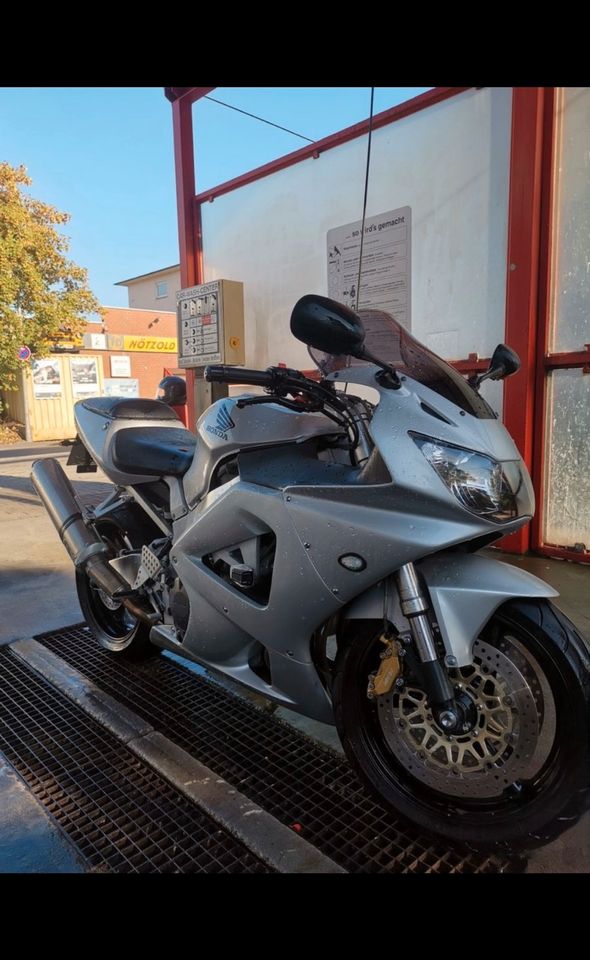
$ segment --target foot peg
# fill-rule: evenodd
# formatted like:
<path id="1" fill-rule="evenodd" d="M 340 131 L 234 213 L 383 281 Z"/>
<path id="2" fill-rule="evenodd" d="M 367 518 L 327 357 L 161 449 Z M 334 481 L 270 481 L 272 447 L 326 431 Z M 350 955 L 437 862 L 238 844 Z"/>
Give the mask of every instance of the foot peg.
<path id="1" fill-rule="evenodd" d="M 156 554 L 152 552 L 148 546 L 144 545 L 141 552 L 141 560 L 138 572 L 132 588 L 134 592 L 144 585 L 148 580 L 153 579 L 163 570 L 162 564 Z"/>

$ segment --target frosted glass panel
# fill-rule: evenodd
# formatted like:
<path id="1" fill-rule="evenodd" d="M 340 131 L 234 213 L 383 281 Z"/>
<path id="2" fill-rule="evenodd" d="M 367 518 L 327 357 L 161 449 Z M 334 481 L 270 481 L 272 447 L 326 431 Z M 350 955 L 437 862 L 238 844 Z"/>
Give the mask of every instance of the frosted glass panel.
<path id="1" fill-rule="evenodd" d="M 548 387 L 547 446 L 544 542 L 569 547 L 582 543 L 590 550 L 590 375 L 584 375 L 580 369 L 559 369 L 550 374 Z"/>
<path id="2" fill-rule="evenodd" d="M 552 351 L 559 352 L 583 349 L 585 343 L 590 342 L 590 88 L 564 88 L 558 120 L 561 124 L 561 151 L 558 146 L 558 161 L 556 186 L 555 233 L 555 256 L 553 302 L 554 314 Z"/>

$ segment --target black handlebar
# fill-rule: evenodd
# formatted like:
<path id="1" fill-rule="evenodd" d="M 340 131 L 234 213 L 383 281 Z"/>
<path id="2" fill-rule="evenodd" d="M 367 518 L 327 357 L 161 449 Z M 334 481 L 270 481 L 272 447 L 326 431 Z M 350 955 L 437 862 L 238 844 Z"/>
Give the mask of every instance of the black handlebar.
<path id="1" fill-rule="evenodd" d="M 276 378 L 274 372 L 270 371 L 266 371 L 223 365 L 210 365 L 205 368 L 204 377 L 207 382 L 216 382 L 238 384 L 248 384 L 266 387 L 272 387 L 276 382 Z"/>

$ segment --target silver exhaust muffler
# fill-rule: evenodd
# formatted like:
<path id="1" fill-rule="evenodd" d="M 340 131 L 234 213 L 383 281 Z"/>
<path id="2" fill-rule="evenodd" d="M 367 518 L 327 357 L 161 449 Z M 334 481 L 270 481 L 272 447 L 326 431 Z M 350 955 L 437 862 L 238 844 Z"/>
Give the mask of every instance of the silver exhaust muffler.
<path id="1" fill-rule="evenodd" d="M 138 597 L 130 598 L 130 585 L 108 562 L 112 555 L 108 547 L 92 529 L 86 525 L 73 488 L 61 465 L 55 458 L 34 461 L 31 473 L 31 480 L 76 568 L 82 569 L 109 597 L 121 600 L 135 616 L 152 624 L 159 619 L 156 614 L 144 608 Z"/>

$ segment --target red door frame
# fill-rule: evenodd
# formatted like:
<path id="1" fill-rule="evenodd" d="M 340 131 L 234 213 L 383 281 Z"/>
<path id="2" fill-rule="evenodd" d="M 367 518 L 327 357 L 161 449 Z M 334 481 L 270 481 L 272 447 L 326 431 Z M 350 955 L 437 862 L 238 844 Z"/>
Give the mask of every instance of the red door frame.
<path id="1" fill-rule="evenodd" d="M 520 373 L 504 382 L 504 422 L 530 471 L 533 461 L 536 343 L 537 332 L 541 188 L 542 178 L 544 88 L 517 88 L 513 89 L 508 220 L 505 341 L 519 354 L 521 362 Z M 505 539 L 498 544 L 507 552 L 524 553 L 530 548 L 530 523 Z"/>
<path id="2" fill-rule="evenodd" d="M 547 332 L 550 232 L 548 224 L 551 200 L 550 189 L 554 134 L 554 88 L 514 87 L 513 95 L 509 186 L 505 340 L 519 353 L 522 365 L 520 374 L 504 383 L 504 420 L 533 476 L 539 507 L 537 519 L 542 509 L 542 470 L 543 444 L 541 426 L 544 407 L 545 371 L 549 361 L 544 350 Z M 215 88 L 190 87 L 186 88 L 165 88 L 166 97 L 172 102 L 181 272 L 182 287 L 204 282 L 201 205 L 240 187 L 306 159 L 319 157 L 321 153 L 368 132 L 368 119 L 201 193 L 196 193 L 193 138 L 192 104 Z M 469 87 L 439 87 L 373 117 L 373 128 L 386 125 L 465 91 Z M 531 547 L 531 527 L 527 526 L 499 543 L 508 552 L 523 553 Z M 472 355 L 453 364 L 463 373 L 486 369 L 488 360 Z M 187 370 L 189 422 L 195 423 L 194 390 L 195 370 Z M 584 358 L 578 354 L 551 358 L 554 365 L 584 365 Z M 536 549 L 555 555 L 571 553 L 543 547 L 536 531 L 532 542 Z M 572 553 L 572 559 L 582 559 L 581 555 Z M 538 518 L 534 530 L 539 530 Z"/>
<path id="3" fill-rule="evenodd" d="M 581 563 L 590 563 L 590 552 L 581 552 L 545 543 L 543 536 L 544 519 L 546 435 L 546 408 L 548 397 L 548 384 L 551 370 L 579 368 L 590 374 L 590 344 L 585 344 L 585 350 L 555 353 L 550 350 L 550 337 L 552 326 L 552 300 L 556 199 L 556 192 L 559 186 L 556 180 L 556 168 L 560 146 L 560 137 L 557 129 L 558 91 L 555 87 L 546 91 L 543 123 L 544 128 L 543 178 L 541 204 L 540 271 L 539 294 L 539 321 L 535 397 L 533 479 L 539 506 L 532 523 L 531 544 L 535 551 L 548 556 L 571 560 Z"/>

